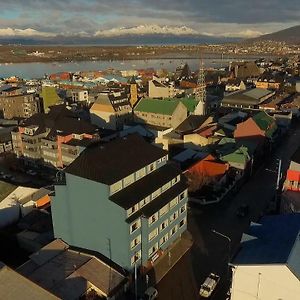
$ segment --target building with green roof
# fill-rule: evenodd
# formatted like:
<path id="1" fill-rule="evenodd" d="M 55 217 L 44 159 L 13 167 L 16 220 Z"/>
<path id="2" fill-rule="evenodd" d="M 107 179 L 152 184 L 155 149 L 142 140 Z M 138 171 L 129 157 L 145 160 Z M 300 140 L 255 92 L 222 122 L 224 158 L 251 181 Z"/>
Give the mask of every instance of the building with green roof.
<path id="1" fill-rule="evenodd" d="M 265 112 L 263 111 L 262 111 L 258 113 L 252 118 L 259 128 L 265 132 L 265 136 L 269 138 L 272 138 L 277 130 L 277 126 L 275 118 L 272 117 Z"/>
<path id="2" fill-rule="evenodd" d="M 134 115 L 136 123 L 140 123 L 147 124 L 162 127 L 171 128 L 169 127 L 176 128 L 180 124 L 187 118 L 188 114 L 188 110 L 186 106 L 180 100 L 176 99 L 166 99 L 158 100 L 160 99 L 142 98 L 134 108 Z"/>

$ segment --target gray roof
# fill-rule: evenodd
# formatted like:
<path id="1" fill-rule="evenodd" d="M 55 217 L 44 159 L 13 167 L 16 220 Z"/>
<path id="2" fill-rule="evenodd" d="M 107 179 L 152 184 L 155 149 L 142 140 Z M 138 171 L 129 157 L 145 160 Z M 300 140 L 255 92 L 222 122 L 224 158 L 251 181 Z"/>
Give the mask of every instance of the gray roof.
<path id="1" fill-rule="evenodd" d="M 222 101 L 223 104 L 244 105 L 258 105 L 262 103 L 262 102 L 266 100 L 265 97 L 269 96 L 270 98 L 274 93 L 274 92 L 267 90 L 258 88 L 254 88 L 254 89 L 244 91 L 240 91 L 232 93 L 224 97 Z"/>
<path id="2" fill-rule="evenodd" d="M 104 294 L 111 295 L 127 281 L 126 277 L 113 268 L 94 256 L 86 253 L 83 251 L 71 250 L 68 245 L 58 238 L 31 256 L 29 261 L 17 269 L 19 272 L 44 288 L 50 291 L 62 299 L 77 299 L 91 287 L 94 286 Z"/>
<path id="3" fill-rule="evenodd" d="M 126 137 L 117 139 L 106 144 L 98 145 L 93 145 L 85 149 L 78 158 L 65 169 L 65 172 L 73 175 L 109 185 L 114 183 L 128 176 L 164 156 L 167 155 L 167 152 L 156 146 L 147 143 L 142 137 L 137 134 L 133 134 Z"/>
<path id="4" fill-rule="evenodd" d="M 53 300 L 60 299 L 55 296 L 49 292 L 45 290 L 33 282 L 29 280 L 0 262 L 0 299 L 11 300 Z"/>

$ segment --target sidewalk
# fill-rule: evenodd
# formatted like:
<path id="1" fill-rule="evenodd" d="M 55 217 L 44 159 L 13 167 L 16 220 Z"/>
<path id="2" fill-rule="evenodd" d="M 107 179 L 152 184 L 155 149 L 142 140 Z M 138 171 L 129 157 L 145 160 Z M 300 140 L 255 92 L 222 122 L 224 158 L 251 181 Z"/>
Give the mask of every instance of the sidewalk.
<path id="1" fill-rule="evenodd" d="M 187 231 L 182 234 L 182 235 L 175 243 L 171 245 L 171 247 L 167 249 L 161 257 L 155 262 L 153 267 L 144 274 L 139 277 L 138 282 L 138 295 L 142 295 L 147 288 L 147 287 L 154 286 L 168 273 L 185 254 L 191 247 L 193 243 L 192 237 L 190 233 Z"/>

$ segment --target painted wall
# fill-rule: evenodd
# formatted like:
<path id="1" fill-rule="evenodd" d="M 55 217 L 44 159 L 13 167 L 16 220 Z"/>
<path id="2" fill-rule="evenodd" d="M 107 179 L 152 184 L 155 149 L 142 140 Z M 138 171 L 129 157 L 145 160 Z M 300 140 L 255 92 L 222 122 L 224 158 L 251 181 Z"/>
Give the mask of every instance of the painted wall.
<path id="1" fill-rule="evenodd" d="M 129 233 L 128 228 L 124 220 L 124 210 L 109 200 L 108 201 L 109 187 L 103 184 L 80 178 L 74 175 L 66 174 L 66 181 L 67 185 L 55 186 L 55 197 L 53 197 L 51 202 L 54 233 L 56 238 L 60 238 L 71 245 L 93 250 L 97 251 L 124 267 L 128 267 L 130 264 L 128 253 L 123 246 L 129 243 L 128 239 Z"/>

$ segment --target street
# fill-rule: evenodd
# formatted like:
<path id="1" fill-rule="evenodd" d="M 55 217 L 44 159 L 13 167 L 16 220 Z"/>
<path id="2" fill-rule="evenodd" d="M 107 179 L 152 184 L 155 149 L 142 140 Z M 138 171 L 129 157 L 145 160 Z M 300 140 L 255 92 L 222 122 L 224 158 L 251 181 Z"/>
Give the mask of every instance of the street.
<path id="1" fill-rule="evenodd" d="M 188 229 L 191 233 L 194 239 L 194 243 L 191 249 L 157 285 L 159 293 L 159 299 L 199 299 L 198 293 L 200 286 L 208 275 L 213 272 L 221 276 L 220 282 L 211 299 L 226 299 L 226 295 L 229 285 L 229 277 L 228 260 L 237 252 L 242 234 L 246 231 L 251 221 L 257 222 L 261 216 L 265 213 L 270 203 L 274 198 L 276 188 L 277 174 L 276 170 L 279 158 L 282 158 L 282 171 L 284 175 L 289 165 L 289 159 L 291 156 L 300 145 L 300 124 L 297 124 L 288 136 L 284 137 L 282 141 L 275 149 L 266 163 L 260 167 L 252 177 L 245 183 L 237 194 L 225 199 L 220 203 L 209 206 L 197 206 L 193 205 L 189 209 Z M 237 210 L 241 204 L 245 204 L 249 205 L 249 215 L 242 217 L 236 214 Z M 211 230 L 215 230 L 221 234 L 215 233 Z M 223 235 L 229 237 L 229 239 L 222 236 Z"/>

